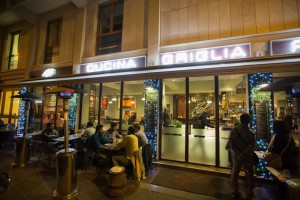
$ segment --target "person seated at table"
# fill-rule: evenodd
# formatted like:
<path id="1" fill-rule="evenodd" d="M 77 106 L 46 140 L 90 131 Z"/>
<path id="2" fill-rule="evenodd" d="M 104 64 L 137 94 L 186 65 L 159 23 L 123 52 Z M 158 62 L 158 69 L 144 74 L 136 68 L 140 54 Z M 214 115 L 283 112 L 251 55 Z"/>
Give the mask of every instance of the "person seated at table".
<path id="1" fill-rule="evenodd" d="M 46 128 L 41 132 L 42 138 L 43 141 L 50 142 L 54 140 L 55 139 L 60 137 L 59 133 L 54 129 L 54 124 L 52 123 L 47 123 Z"/>
<path id="2" fill-rule="evenodd" d="M 93 126 L 93 122 L 89 121 L 88 123 L 87 121 L 86 127 L 83 132 L 82 131 L 81 137 L 85 137 L 88 138 L 93 134 L 95 133 L 95 128 Z"/>
<path id="3" fill-rule="evenodd" d="M 110 127 L 104 134 L 104 136 L 108 138 L 110 140 L 112 140 L 116 138 L 122 138 L 122 137 L 118 132 L 116 129 L 117 125 L 117 123 L 113 122 L 112 122 Z"/>
<path id="4" fill-rule="evenodd" d="M 126 167 L 129 166 L 129 161 L 130 161 L 135 169 L 135 175 L 137 180 L 140 180 L 142 175 L 142 165 L 137 156 L 137 153 L 139 149 L 138 144 L 138 139 L 136 135 L 134 135 L 135 131 L 134 127 L 130 126 L 128 129 L 128 133 L 127 134 L 120 143 L 118 143 L 116 147 L 119 148 L 125 148 L 125 153 L 122 155 L 118 155 L 112 156 L 112 162 L 114 166 L 122 166 Z"/>
<path id="5" fill-rule="evenodd" d="M 5 122 L 3 118 L 0 118 L 0 128 L 5 128 L 6 124 L 5 126 Z"/>
<path id="6" fill-rule="evenodd" d="M 97 124 L 95 133 L 90 136 L 88 143 L 88 149 L 94 151 L 94 152 L 98 152 L 100 146 L 101 146 L 108 143 L 112 143 L 112 140 L 110 140 L 106 137 L 104 135 L 103 129 L 103 125 L 98 125 Z"/>
<path id="7" fill-rule="evenodd" d="M 135 134 L 137 136 L 138 140 L 138 146 L 140 147 L 148 143 L 148 140 L 145 133 L 144 132 L 140 130 L 140 125 L 138 124 L 134 124 L 133 127 L 135 131 L 134 135 Z"/>

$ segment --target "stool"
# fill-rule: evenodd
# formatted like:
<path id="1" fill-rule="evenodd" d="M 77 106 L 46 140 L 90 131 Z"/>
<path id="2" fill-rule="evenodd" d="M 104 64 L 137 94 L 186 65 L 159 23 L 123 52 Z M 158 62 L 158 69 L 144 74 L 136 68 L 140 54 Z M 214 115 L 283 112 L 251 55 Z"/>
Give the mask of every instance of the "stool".
<path id="1" fill-rule="evenodd" d="M 127 181 L 125 173 L 125 168 L 121 166 L 113 166 L 109 171 L 109 178 L 107 182 L 108 190 L 108 194 L 109 196 L 114 198 L 117 197 L 121 197 L 125 195 L 127 188 Z"/>

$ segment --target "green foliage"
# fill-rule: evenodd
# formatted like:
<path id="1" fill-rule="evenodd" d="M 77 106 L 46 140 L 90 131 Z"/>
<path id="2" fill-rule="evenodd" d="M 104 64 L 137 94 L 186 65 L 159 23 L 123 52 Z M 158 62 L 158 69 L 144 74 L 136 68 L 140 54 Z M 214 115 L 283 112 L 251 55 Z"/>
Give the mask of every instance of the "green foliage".
<path id="1" fill-rule="evenodd" d="M 182 122 L 178 120 L 174 120 L 175 129 L 176 128 L 181 128 L 182 126 Z"/>

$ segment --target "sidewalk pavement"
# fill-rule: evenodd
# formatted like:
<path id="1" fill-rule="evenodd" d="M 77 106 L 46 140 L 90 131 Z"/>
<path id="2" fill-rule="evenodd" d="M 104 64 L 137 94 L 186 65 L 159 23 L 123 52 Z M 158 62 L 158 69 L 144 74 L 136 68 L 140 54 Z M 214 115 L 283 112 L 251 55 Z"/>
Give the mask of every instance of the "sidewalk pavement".
<path id="1" fill-rule="evenodd" d="M 56 172 L 54 168 L 47 169 L 44 165 L 40 164 L 34 170 L 34 163 L 23 168 L 11 168 L 10 165 L 14 160 L 14 149 L 6 150 L 0 149 L 0 172 L 5 171 L 8 173 L 11 178 L 11 182 L 5 191 L 4 188 L 0 186 L 0 199 L 3 200 L 44 200 L 51 199 L 53 192 L 56 188 Z M 121 199 L 128 200 L 179 200 L 184 199 L 197 200 L 201 199 L 206 200 L 218 199 L 216 198 L 172 189 L 154 185 L 151 184 L 151 181 L 155 176 L 160 167 L 154 167 L 148 174 L 147 178 L 138 183 L 134 180 L 128 179 L 126 195 Z M 107 189 L 106 182 L 108 174 L 104 172 L 99 173 L 95 167 L 91 167 L 86 171 L 77 170 L 77 181 L 80 191 L 77 199 L 87 200 L 110 199 L 107 194 Z M 228 196 L 221 199 L 229 199 L 230 191 L 228 191 Z M 47 161 L 45 161 L 45 165 L 47 165 Z"/>

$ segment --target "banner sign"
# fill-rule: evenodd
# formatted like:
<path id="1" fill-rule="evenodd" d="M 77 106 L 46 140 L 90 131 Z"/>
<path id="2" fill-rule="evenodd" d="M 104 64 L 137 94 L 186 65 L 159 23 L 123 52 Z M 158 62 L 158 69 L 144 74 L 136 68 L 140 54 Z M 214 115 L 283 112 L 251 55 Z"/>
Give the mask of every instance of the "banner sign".
<path id="1" fill-rule="evenodd" d="M 295 54 L 300 53 L 300 37 L 296 38 L 293 38 L 277 40 L 270 41 L 270 55 L 276 55 L 291 54 Z"/>
<path id="2" fill-rule="evenodd" d="M 119 70 L 144 67 L 146 66 L 146 57 L 144 56 L 141 57 L 136 57 L 120 59 L 103 61 L 99 62 L 89 63 L 80 65 L 80 73 L 84 73 L 103 72 Z"/>
<path id="3" fill-rule="evenodd" d="M 237 59 L 250 58 L 251 56 L 251 45 L 249 44 L 237 44 L 239 45 L 234 45 L 218 47 L 211 48 L 197 49 L 193 50 L 183 51 L 164 53 L 160 54 L 160 64 L 163 65 L 181 64 L 184 63 L 205 62 L 212 61 L 224 60 Z"/>

